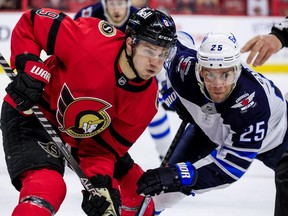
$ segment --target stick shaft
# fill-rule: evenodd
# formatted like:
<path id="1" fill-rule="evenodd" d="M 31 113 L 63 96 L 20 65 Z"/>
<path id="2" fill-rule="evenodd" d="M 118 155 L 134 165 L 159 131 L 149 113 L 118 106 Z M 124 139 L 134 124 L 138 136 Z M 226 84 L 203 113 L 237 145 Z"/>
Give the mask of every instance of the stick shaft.
<path id="1" fill-rule="evenodd" d="M 32 110 L 35 115 L 46 131 L 51 137 L 54 142 L 69 164 L 70 164 L 70 166 L 78 176 L 83 187 L 94 196 L 95 195 L 96 195 L 100 197 L 105 195 L 106 199 L 112 201 L 108 190 L 107 189 L 103 189 L 95 188 L 92 184 L 89 179 L 85 174 L 71 153 L 65 145 L 45 116 L 38 106 L 37 107 L 36 105 L 32 107 Z M 0 54 L 0 64 L 3 69 L 10 79 L 12 80 L 14 79 L 16 75 L 13 71 L 10 66 L 1 53 Z M 112 208 L 110 207 L 111 210 L 106 210 L 108 211 L 112 211 L 112 213 L 106 212 L 108 213 L 104 215 L 117 215 L 115 210 L 113 204 L 109 205 L 113 207 Z"/>
<path id="2" fill-rule="evenodd" d="M 160 167 L 164 167 L 168 163 L 170 159 L 173 154 L 174 150 L 175 150 L 177 145 L 180 140 L 183 133 L 188 123 L 187 121 L 183 120 L 178 129 L 167 152 L 164 158 L 161 163 Z M 151 198 L 151 196 L 145 196 L 136 214 L 136 216 L 143 216 L 150 202 Z"/>

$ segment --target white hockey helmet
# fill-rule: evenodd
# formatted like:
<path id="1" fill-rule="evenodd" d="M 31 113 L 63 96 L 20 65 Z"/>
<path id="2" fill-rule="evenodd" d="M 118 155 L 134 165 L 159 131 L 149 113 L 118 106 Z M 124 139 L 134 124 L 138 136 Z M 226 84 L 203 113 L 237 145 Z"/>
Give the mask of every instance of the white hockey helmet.
<path id="1" fill-rule="evenodd" d="M 240 48 L 235 37 L 232 33 L 213 33 L 209 32 L 204 38 L 197 52 L 197 57 L 198 61 L 196 64 L 196 75 L 199 82 L 203 83 L 200 77 L 200 73 L 203 67 L 208 68 L 215 69 L 228 68 L 233 67 L 235 74 L 234 78 L 232 82 L 226 84 L 231 84 L 236 83 L 240 75 L 241 69 Z"/>

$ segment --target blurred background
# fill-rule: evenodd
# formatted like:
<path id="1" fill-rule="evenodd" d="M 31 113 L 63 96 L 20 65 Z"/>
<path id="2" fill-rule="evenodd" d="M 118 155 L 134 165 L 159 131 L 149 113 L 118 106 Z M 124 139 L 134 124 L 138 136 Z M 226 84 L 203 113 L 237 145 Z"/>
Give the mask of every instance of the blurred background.
<path id="1" fill-rule="evenodd" d="M 204 36 L 210 31 L 219 32 L 232 32 L 236 37 L 240 46 L 242 46 L 251 38 L 256 35 L 269 33 L 273 24 L 281 20 L 288 15 L 288 0 L 131 0 L 134 7 L 150 6 L 155 9 L 161 10 L 171 14 L 175 21 L 178 30 L 185 31 L 192 35 L 195 41 L 196 45 L 200 44 Z M 34 8 L 49 7 L 62 10 L 72 17 L 82 8 L 100 1 L 101 0 L 8 0 L 0 0 L 0 47 L 2 55 L 8 60 L 10 56 L 10 37 L 14 26 L 24 11 Z M 282 51 L 272 56 L 265 65 L 258 67 L 256 71 L 266 73 L 288 71 L 288 49 Z M 242 59 L 245 61 L 247 54 L 243 54 Z"/>
<path id="2" fill-rule="evenodd" d="M 176 14 L 215 15 L 231 15 L 254 16 L 287 16 L 288 12 L 288 0 L 132 0 L 132 5 L 137 7 L 148 6 L 157 9 L 165 10 L 169 13 Z M 71 12 L 76 12 L 84 6 L 98 2 L 97 0 L 21 0 L 0 0 L 0 10 L 26 10 L 31 8 L 46 7 L 51 7 Z"/>

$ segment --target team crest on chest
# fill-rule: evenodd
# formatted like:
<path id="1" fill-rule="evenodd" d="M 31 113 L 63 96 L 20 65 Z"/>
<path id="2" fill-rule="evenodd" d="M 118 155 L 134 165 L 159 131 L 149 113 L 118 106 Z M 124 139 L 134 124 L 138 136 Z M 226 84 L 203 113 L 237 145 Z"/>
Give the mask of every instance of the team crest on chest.
<path id="1" fill-rule="evenodd" d="M 56 115 L 58 123 L 61 125 L 60 130 L 67 133 L 70 136 L 74 138 L 88 138 L 96 135 L 100 133 L 104 130 L 110 125 L 111 121 L 110 117 L 106 111 L 108 109 L 113 106 L 105 101 L 98 98 L 86 97 L 82 97 L 74 98 L 67 85 L 64 83 L 58 102 L 58 107 Z"/>
<path id="2" fill-rule="evenodd" d="M 193 59 L 193 57 L 189 57 L 185 58 L 182 56 L 180 59 L 176 69 L 176 71 L 180 73 L 181 80 L 184 82 L 184 79 L 186 75 L 187 75 L 189 70 L 191 66 L 191 61 L 189 60 Z"/>
<path id="3" fill-rule="evenodd" d="M 246 111 L 248 108 L 256 106 L 256 104 L 254 100 L 253 100 L 255 96 L 255 92 L 254 92 L 251 94 L 246 93 L 241 96 L 240 97 L 236 99 L 236 104 L 231 107 L 232 108 L 240 108 L 241 111 Z"/>
<path id="4" fill-rule="evenodd" d="M 112 36 L 116 35 L 116 31 L 115 27 L 106 21 L 102 20 L 101 20 L 98 25 L 98 27 L 101 33 L 106 36 L 108 37 L 112 37 Z"/>

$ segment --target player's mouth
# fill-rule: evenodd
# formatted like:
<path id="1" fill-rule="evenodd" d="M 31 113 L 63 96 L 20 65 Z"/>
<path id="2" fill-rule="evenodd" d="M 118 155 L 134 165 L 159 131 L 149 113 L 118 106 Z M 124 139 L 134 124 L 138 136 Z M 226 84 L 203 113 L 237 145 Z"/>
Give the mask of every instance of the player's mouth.
<path id="1" fill-rule="evenodd" d="M 147 70 L 147 72 L 151 75 L 155 75 L 157 73 L 153 70 Z"/>
<path id="2" fill-rule="evenodd" d="M 120 15 L 118 14 L 114 14 L 114 18 L 117 19 L 119 19 Z"/>

